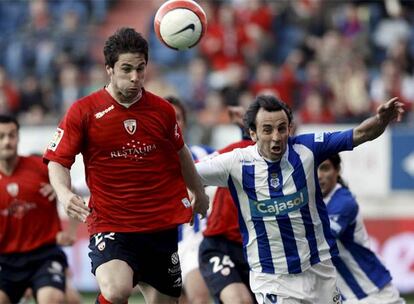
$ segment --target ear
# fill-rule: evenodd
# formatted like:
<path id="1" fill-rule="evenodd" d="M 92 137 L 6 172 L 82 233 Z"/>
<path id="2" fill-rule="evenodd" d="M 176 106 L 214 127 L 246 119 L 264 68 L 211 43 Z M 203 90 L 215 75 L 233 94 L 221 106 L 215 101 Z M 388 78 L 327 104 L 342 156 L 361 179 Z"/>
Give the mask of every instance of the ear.
<path id="1" fill-rule="evenodd" d="M 249 128 L 249 132 L 251 139 L 255 142 L 257 142 L 257 136 L 256 132 L 250 129 Z"/>
<path id="2" fill-rule="evenodd" d="M 113 68 L 108 65 L 106 65 L 105 69 L 106 67 L 106 71 L 109 77 L 110 76 L 113 74 Z"/>
<path id="3" fill-rule="evenodd" d="M 288 130 L 289 136 L 294 136 L 296 132 L 296 124 L 292 122 L 288 125 Z"/>

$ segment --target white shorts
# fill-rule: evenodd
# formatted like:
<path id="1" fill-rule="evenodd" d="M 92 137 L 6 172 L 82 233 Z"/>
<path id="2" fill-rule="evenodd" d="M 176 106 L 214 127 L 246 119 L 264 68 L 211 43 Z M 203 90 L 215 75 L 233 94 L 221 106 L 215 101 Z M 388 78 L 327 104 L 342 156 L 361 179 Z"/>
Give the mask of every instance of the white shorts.
<path id="1" fill-rule="evenodd" d="M 345 304 L 406 304 L 405 300 L 401 298 L 399 292 L 395 286 L 390 283 L 377 292 L 369 295 L 366 297 L 360 300 L 356 299 L 348 299 L 343 302 Z"/>
<path id="2" fill-rule="evenodd" d="M 199 246 L 203 238 L 202 232 L 200 231 L 197 233 L 192 233 L 191 236 L 192 237 L 188 236 L 178 243 L 178 252 L 180 260 L 182 275 L 182 279 L 185 285 L 185 280 L 188 273 L 193 270 L 199 268 L 198 258 Z M 187 225 L 189 224 L 184 224 Z"/>
<path id="3" fill-rule="evenodd" d="M 327 260 L 314 265 L 303 272 L 298 274 L 273 274 L 250 272 L 250 284 L 252 292 L 255 294 L 256 300 L 259 304 L 269 304 L 273 303 L 282 304 L 311 304 L 315 303 L 332 304 L 338 304 L 342 303 L 341 297 L 336 284 L 336 270 L 331 261 Z"/>

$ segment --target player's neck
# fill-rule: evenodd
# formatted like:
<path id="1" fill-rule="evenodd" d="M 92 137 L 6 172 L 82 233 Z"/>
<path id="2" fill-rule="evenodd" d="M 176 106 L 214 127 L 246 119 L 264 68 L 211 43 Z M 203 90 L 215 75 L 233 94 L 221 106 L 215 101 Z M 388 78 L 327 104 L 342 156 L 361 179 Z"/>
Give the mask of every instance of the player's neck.
<path id="1" fill-rule="evenodd" d="M 11 175 L 16 167 L 18 162 L 19 158 L 18 156 L 13 157 L 13 158 L 5 160 L 0 160 L 0 170 L 3 174 L 7 175 Z"/>
<path id="2" fill-rule="evenodd" d="M 140 90 L 138 94 L 134 99 L 130 100 L 125 100 L 121 94 L 115 90 L 111 84 L 110 84 L 105 87 L 105 88 L 109 94 L 113 97 L 116 102 L 123 106 L 127 108 L 131 106 L 133 104 L 137 102 L 141 99 L 142 95 L 142 90 Z"/>

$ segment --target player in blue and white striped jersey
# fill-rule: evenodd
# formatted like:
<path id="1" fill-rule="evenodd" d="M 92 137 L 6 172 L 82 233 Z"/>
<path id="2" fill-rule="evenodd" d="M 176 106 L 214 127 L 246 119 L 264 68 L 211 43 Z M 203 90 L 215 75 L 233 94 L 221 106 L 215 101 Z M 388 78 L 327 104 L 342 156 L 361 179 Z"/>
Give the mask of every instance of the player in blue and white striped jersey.
<path id="1" fill-rule="evenodd" d="M 331 231 L 336 238 L 339 251 L 339 256 L 333 258 L 333 262 L 337 269 L 339 275 L 338 280 L 338 286 L 344 299 L 344 303 L 351 304 L 364 303 L 387 304 L 401 304 L 406 302 L 400 298 L 398 290 L 391 283 L 392 278 L 389 272 L 377 257 L 375 253 L 370 250 L 368 236 L 360 214 L 358 204 L 350 191 L 345 185 L 340 175 L 341 165 L 341 157 L 337 154 L 332 155 L 319 166 L 318 171 L 319 182 L 324 200 L 326 204 L 330 221 Z"/>
<path id="2" fill-rule="evenodd" d="M 222 154 L 198 163 L 196 167 L 205 185 L 228 186 L 239 211 L 239 220 L 246 257 L 251 269 L 250 278 L 250 286 L 259 303 L 341 303 L 341 298 L 336 287 L 336 271 L 330 259 L 339 253 L 334 238 L 330 231 L 329 220 L 318 182 L 317 166 L 330 155 L 347 150 L 380 136 L 391 121 L 400 120 L 404 111 L 400 102 L 395 97 L 379 107 L 375 116 L 367 119 L 354 129 L 338 132 L 300 135 L 289 137 L 293 115 L 284 103 L 272 96 L 260 95 L 251 105 L 245 115 L 245 125 L 256 145 Z"/>

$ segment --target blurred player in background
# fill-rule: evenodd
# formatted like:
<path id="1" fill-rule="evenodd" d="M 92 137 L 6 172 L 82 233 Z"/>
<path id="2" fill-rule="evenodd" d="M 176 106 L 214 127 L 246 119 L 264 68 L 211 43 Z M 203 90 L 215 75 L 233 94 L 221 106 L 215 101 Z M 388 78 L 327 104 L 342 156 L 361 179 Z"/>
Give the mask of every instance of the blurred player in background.
<path id="1" fill-rule="evenodd" d="M 71 270 L 68 266 L 65 271 L 66 284 L 65 285 L 65 298 L 64 303 L 69 304 L 82 304 L 81 295 L 75 287 L 73 283 L 72 274 Z M 56 239 L 58 246 L 72 246 L 76 239 L 76 231 L 73 235 L 71 231 L 64 231 L 58 232 Z M 33 290 L 30 288 L 28 288 L 25 293 L 23 299 L 18 303 L 21 304 L 30 303 L 33 296 Z M 74 221 L 76 220 L 71 219 Z"/>
<path id="2" fill-rule="evenodd" d="M 176 303 L 181 293 L 182 284 L 180 264 L 177 252 L 177 225 L 190 221 L 193 211 L 205 215 L 208 207 L 208 200 L 194 166 L 190 151 L 184 143 L 181 131 L 176 121 L 174 108 L 163 99 L 145 90 L 143 86 L 148 60 L 148 45 L 146 40 L 132 28 L 121 28 L 108 38 L 104 47 L 105 67 L 110 80 L 107 86 L 77 101 L 69 108 L 45 154 L 45 160 L 49 162 L 49 175 L 53 186 L 68 215 L 87 222 L 90 235 L 90 257 L 92 261 L 92 271 L 96 276 L 100 291 L 97 303 L 126 303 L 135 285 L 139 285 L 147 303 Z M 81 197 L 71 190 L 69 171 L 78 153 L 83 153 L 86 179 L 91 195 L 88 207 Z M 194 200 L 193 209 L 188 198 L 187 187 L 192 193 Z"/>
<path id="3" fill-rule="evenodd" d="M 389 123 L 393 121 L 400 121 L 404 110 L 396 97 L 378 107 L 376 115 L 367 119 L 355 128 L 340 132 L 310 134 L 290 136 L 292 113 L 284 103 L 272 96 L 260 95 L 249 107 L 245 116 L 245 125 L 256 145 L 221 154 L 195 164 L 204 184 L 228 187 L 237 206 L 245 251 L 250 268 L 250 285 L 258 303 L 299 303 L 304 301 L 312 303 L 341 303 L 341 298 L 336 285 L 336 271 L 330 257 L 338 255 L 338 251 L 335 240 L 330 231 L 329 220 L 318 183 L 317 174 L 318 165 L 330 155 L 353 148 L 382 134 Z"/>
<path id="4" fill-rule="evenodd" d="M 228 189 L 223 187 L 218 187 L 213 199 L 211 212 L 208 217 L 207 222 L 207 227 L 203 233 L 204 238 L 200 245 L 199 257 L 200 269 L 203 276 L 216 303 L 253 303 L 253 296 L 249 289 L 249 266 L 244 257 L 242 241 L 238 221 L 238 215 L 236 206 Z M 218 151 L 218 153 L 223 153 L 231 151 L 236 148 L 241 148 L 254 144 L 251 140 L 246 139 L 228 146 Z"/>
<path id="5" fill-rule="evenodd" d="M 201 303 L 208 303 L 210 300 L 209 291 L 199 270 L 198 256 L 199 246 L 203 237 L 202 232 L 205 228 L 206 218 L 201 219 L 199 216 L 195 216 L 192 225 L 188 224 L 183 224 L 178 227 L 178 252 L 180 260 L 184 290 L 184 294 L 180 299 L 180 303 L 190 303 L 194 304 Z M 186 110 L 182 102 L 177 97 L 171 96 L 166 96 L 165 99 L 171 103 L 175 110 L 177 122 L 183 134 L 185 134 L 187 119 Z M 201 159 L 214 152 L 214 149 L 203 145 L 193 145 L 189 147 L 194 161 Z"/>
<path id="6" fill-rule="evenodd" d="M 398 290 L 391 283 L 392 278 L 389 272 L 377 257 L 375 253 L 370 250 L 368 236 L 360 213 L 358 204 L 353 195 L 344 183 L 340 175 L 341 165 L 341 159 L 338 153 L 328 157 L 318 168 L 318 174 L 319 182 L 323 198 L 326 204 L 330 222 L 331 231 L 336 238 L 339 251 L 339 256 L 332 258 L 338 273 L 338 286 L 344 299 L 344 303 L 351 304 L 357 303 L 394 304 L 402 304 L 406 302 L 400 298 Z"/>
<path id="7" fill-rule="evenodd" d="M 228 189 L 223 187 L 218 187 L 213 197 L 211 208 L 211 212 L 207 219 L 207 226 L 203 233 L 204 239 L 200 245 L 199 258 L 200 270 L 216 303 L 253 303 L 253 297 L 249 288 L 249 266 L 244 256 L 243 249 L 242 240 L 239 227 L 237 209 L 235 204 Z M 228 109 L 231 121 L 243 129 L 243 117 L 245 110 L 241 107 L 228 107 Z M 244 139 L 228 146 L 218 151 L 219 154 L 231 151 L 236 148 L 242 148 L 254 144 L 247 136 L 243 136 Z"/>
<path id="8" fill-rule="evenodd" d="M 17 154 L 19 135 L 19 125 L 16 119 L 10 116 L 0 115 L 0 255 L 0 303 L 18 303 L 27 289 L 31 288 L 38 303 L 63 303 L 65 299 L 65 292 L 67 261 L 66 256 L 57 244 L 57 240 L 65 242 L 72 237 L 62 232 L 56 204 L 56 195 L 49 183 L 47 168 L 42 162 L 41 158 L 34 156 L 24 157 Z"/>

